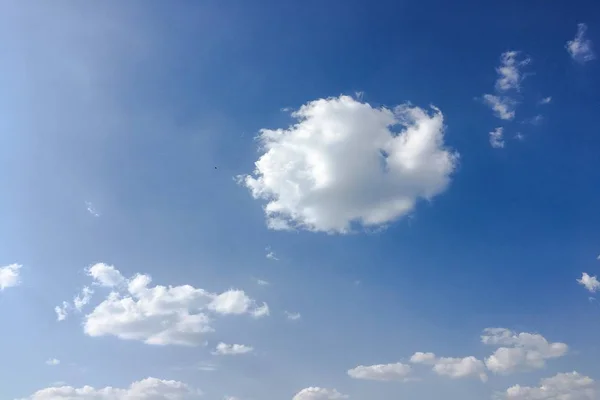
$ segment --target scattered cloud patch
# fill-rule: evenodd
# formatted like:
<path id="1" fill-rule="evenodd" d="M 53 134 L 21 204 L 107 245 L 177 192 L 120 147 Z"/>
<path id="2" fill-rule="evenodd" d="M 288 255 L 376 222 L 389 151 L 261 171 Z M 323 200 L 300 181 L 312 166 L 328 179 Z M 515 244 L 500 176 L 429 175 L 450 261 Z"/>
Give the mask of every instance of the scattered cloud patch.
<path id="1" fill-rule="evenodd" d="M 141 400 L 156 400 L 160 399 L 177 400 L 187 400 L 198 399 L 202 393 L 198 390 L 192 389 L 191 387 L 181 382 L 172 380 L 163 380 L 151 377 L 133 383 L 127 388 L 106 387 L 97 389 L 90 386 L 85 386 L 78 388 L 67 386 L 58 386 L 46 388 L 38 391 L 27 397 L 20 400 L 128 400 L 132 399 Z"/>
<path id="2" fill-rule="evenodd" d="M 516 139 L 520 141 L 523 141 L 525 138 L 526 137 L 522 134 L 523 133 L 517 132 L 514 137 Z"/>
<path id="3" fill-rule="evenodd" d="M 254 350 L 253 347 L 240 344 L 226 344 L 222 342 L 217 345 L 213 354 L 216 355 L 238 355 L 250 353 Z"/>
<path id="4" fill-rule="evenodd" d="M 20 276 L 20 272 L 22 265 L 14 263 L 0 268 L 0 291 L 3 291 L 5 289 L 18 286 L 21 282 Z"/>
<path id="5" fill-rule="evenodd" d="M 490 371 L 500 374 L 507 374 L 520 371 L 524 371 L 544 368 L 547 360 L 561 357 L 567 354 L 569 348 L 566 344 L 558 342 L 554 343 L 550 343 L 541 334 L 523 333 L 519 333 L 503 328 L 486 328 L 482 334 L 481 339 L 484 344 L 494 346 L 501 346 L 489 357 L 485 359 L 485 364 Z"/>
<path id="6" fill-rule="evenodd" d="M 577 282 L 581 285 L 585 287 L 589 292 L 594 293 L 600 289 L 600 283 L 597 278 L 596 276 L 590 276 L 590 275 L 586 273 L 582 273 L 582 278 L 577 280 Z"/>
<path id="7" fill-rule="evenodd" d="M 347 399 L 348 396 L 342 394 L 335 389 L 329 389 L 317 387 L 309 387 L 304 389 L 303 389 L 294 396 L 292 400 L 334 400 Z"/>
<path id="8" fill-rule="evenodd" d="M 505 143 L 503 135 L 503 129 L 502 127 L 498 127 L 493 131 L 489 133 L 489 139 L 490 145 L 494 148 L 504 148 L 505 144 Z"/>
<path id="9" fill-rule="evenodd" d="M 270 247 L 267 247 L 266 250 L 266 258 L 275 261 L 279 261 L 279 259 L 276 255 L 274 251 L 272 251 Z"/>
<path id="10" fill-rule="evenodd" d="M 86 209 L 88 212 L 90 214 L 95 217 L 100 217 L 101 215 L 91 202 L 87 201 L 85 203 Z"/>
<path id="11" fill-rule="evenodd" d="M 552 97 L 550 96 L 544 98 L 539 101 L 539 104 L 542 105 L 550 104 L 552 100 Z"/>
<path id="12" fill-rule="evenodd" d="M 517 51 L 507 51 L 501 55 L 500 59 L 501 63 L 496 69 L 498 76 L 495 86 L 497 90 L 502 92 L 505 91 L 513 90 L 520 91 L 520 85 L 524 77 L 521 72 L 520 68 L 529 64 L 532 60 L 528 57 L 522 57 L 521 53 Z"/>
<path id="13" fill-rule="evenodd" d="M 60 364 L 60 360 L 59 360 L 55 358 L 51 358 L 46 361 L 46 365 L 51 366 L 56 366 Z"/>
<path id="14" fill-rule="evenodd" d="M 361 365 L 347 371 L 348 375 L 352 378 L 357 379 L 379 381 L 405 381 L 410 374 L 412 369 L 410 365 L 399 363 L 392 364 L 383 364 L 367 366 Z"/>
<path id="15" fill-rule="evenodd" d="M 414 364 L 430 365 L 435 373 L 441 376 L 446 376 L 454 379 L 463 378 L 476 377 L 480 379 L 484 382 L 487 381 L 487 376 L 485 372 L 485 364 L 480 360 L 472 356 L 462 358 L 442 357 L 438 357 L 433 353 L 429 353 L 417 352 L 411 357 L 410 361 Z"/>
<path id="16" fill-rule="evenodd" d="M 215 330 L 211 326 L 213 316 L 224 315 L 241 315 L 245 314 L 257 317 L 269 315 L 268 304 L 259 305 L 241 290 L 231 289 L 219 294 L 213 293 L 190 285 L 172 286 L 151 286 L 152 278 L 145 274 L 137 274 L 126 280 L 120 272 L 113 267 L 107 268 L 106 264 L 96 264 L 97 268 L 90 268 L 90 274 L 98 285 L 109 287 L 114 290 L 84 318 L 84 332 L 91 337 L 114 336 L 126 340 L 135 340 L 154 345 L 178 345 L 197 346 L 204 343 L 204 335 Z"/>
<path id="17" fill-rule="evenodd" d="M 261 286 L 267 286 L 271 284 L 268 281 L 260 279 L 256 279 L 256 283 Z"/>
<path id="18" fill-rule="evenodd" d="M 64 301 L 63 300 L 62 305 L 58 306 L 55 307 L 54 310 L 57 316 L 57 321 L 64 321 L 67 317 L 69 312 L 70 306 L 69 302 Z"/>
<path id="19" fill-rule="evenodd" d="M 285 311 L 286 318 L 289 320 L 294 321 L 298 320 L 301 318 L 301 314 L 296 312 L 297 313 L 288 312 L 290 311 Z"/>
<path id="20" fill-rule="evenodd" d="M 431 112 L 407 104 L 393 108 L 374 108 L 349 96 L 313 100 L 291 114 L 298 122 L 287 129 L 261 129 L 259 137 L 264 152 L 256 162 L 253 174 L 239 177 L 239 182 L 250 190 L 254 198 L 266 201 L 265 211 L 268 227 L 278 230 L 300 229 L 332 233 L 350 233 L 352 224 L 373 228 L 384 226 L 411 212 L 419 199 L 432 199 L 446 189 L 457 164 L 458 154 L 445 148 L 443 115 L 439 109 L 433 108 Z"/>
<path id="21" fill-rule="evenodd" d="M 569 40 L 566 45 L 566 48 L 571 57 L 576 61 L 580 63 L 585 63 L 594 60 L 596 57 L 595 53 L 593 49 L 593 44 L 591 40 L 587 38 L 587 30 L 588 28 L 586 24 L 580 23 L 577 28 L 577 32 L 575 37 L 573 40 Z"/>
<path id="22" fill-rule="evenodd" d="M 77 311 L 81 311 L 83 307 L 89 303 L 94 292 L 94 291 L 87 286 L 84 286 L 84 287 L 79 295 L 75 296 L 73 303 L 74 306 Z"/>
<path id="23" fill-rule="evenodd" d="M 589 377 L 580 374 L 576 371 L 569 373 L 560 373 L 550 378 L 542 379 L 538 387 L 531 387 L 516 385 L 509 388 L 500 396 L 505 399 L 516 400 L 592 400 L 596 398 L 596 385 L 594 380 Z"/>
<path id="24" fill-rule="evenodd" d="M 503 120 L 510 120 L 514 119 L 516 113 L 515 109 L 517 104 L 516 101 L 509 97 L 503 96 L 498 96 L 490 94 L 484 94 L 483 99 L 484 103 L 490 107 L 494 111 L 495 116 Z"/>

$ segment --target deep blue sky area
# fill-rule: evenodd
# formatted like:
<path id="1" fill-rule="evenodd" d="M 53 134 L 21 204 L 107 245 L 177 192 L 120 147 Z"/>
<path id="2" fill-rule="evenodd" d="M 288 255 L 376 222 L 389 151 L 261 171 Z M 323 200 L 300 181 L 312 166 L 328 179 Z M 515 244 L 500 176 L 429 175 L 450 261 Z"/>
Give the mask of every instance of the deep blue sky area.
<path id="1" fill-rule="evenodd" d="M 595 298 L 600 249 L 600 132 L 597 119 L 600 106 L 600 2 L 590 0 L 422 1 L 166 1 L 38 2 L 9 0 L 0 5 L 0 310 L 0 399 L 45 400 L 192 400 L 222 400 L 451 399 L 598 400 L 600 304 Z"/>

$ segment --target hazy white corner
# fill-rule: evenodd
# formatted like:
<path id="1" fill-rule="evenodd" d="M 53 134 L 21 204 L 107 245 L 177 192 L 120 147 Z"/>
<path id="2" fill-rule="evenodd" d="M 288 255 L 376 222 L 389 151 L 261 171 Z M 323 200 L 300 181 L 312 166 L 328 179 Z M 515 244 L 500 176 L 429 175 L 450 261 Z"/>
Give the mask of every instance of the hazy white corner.
<path id="1" fill-rule="evenodd" d="M 498 127 L 493 131 L 489 133 L 489 139 L 490 145 L 494 148 L 504 148 L 505 144 L 505 143 L 503 135 L 503 129 L 502 127 Z"/>
<path id="2" fill-rule="evenodd" d="M 590 275 L 586 273 L 582 273 L 582 275 L 581 279 L 577 279 L 577 282 L 581 285 L 585 287 L 588 291 L 593 293 L 599 290 L 600 288 L 600 283 L 597 278 L 596 276 L 590 276 Z"/>
<path id="3" fill-rule="evenodd" d="M 0 291 L 4 290 L 4 289 L 17 286 L 21 283 L 20 274 L 20 270 L 22 267 L 22 265 L 14 263 L 0 268 Z"/>
<path id="4" fill-rule="evenodd" d="M 204 335 L 213 331 L 212 318 L 222 315 L 240 315 L 244 314 L 256 317 L 269 315 L 268 304 L 259 305 L 242 291 L 233 289 L 217 294 L 190 285 L 172 286 L 151 285 L 152 279 L 148 274 L 137 274 L 126 280 L 115 267 L 97 264 L 88 271 L 101 286 L 113 288 L 107 297 L 84 317 L 84 332 L 88 335 L 94 337 L 110 335 L 126 340 L 136 340 L 155 345 L 177 345 L 198 346 L 204 344 Z"/>
<path id="5" fill-rule="evenodd" d="M 446 357 L 438 357 L 433 353 L 429 353 L 417 352 L 411 357 L 410 361 L 415 364 L 432 365 L 432 371 L 441 376 L 446 376 L 454 379 L 476 377 L 485 382 L 488 378 L 485 372 L 485 367 L 484 362 L 472 356 L 460 358 Z"/>
<path id="6" fill-rule="evenodd" d="M 520 85 L 523 79 L 523 75 L 521 72 L 520 68 L 527 65 L 531 62 L 530 58 L 522 56 L 521 52 L 517 51 L 507 51 L 500 56 L 501 65 L 495 69 L 498 75 L 495 87 L 499 91 L 520 90 Z"/>
<path id="7" fill-rule="evenodd" d="M 395 363 L 391 364 L 383 364 L 367 366 L 361 365 L 347 371 L 348 375 L 353 378 L 357 379 L 379 381 L 405 381 L 410 374 L 412 370 L 410 365 L 399 363 Z"/>
<path id="8" fill-rule="evenodd" d="M 303 389 L 294 396 L 292 400 L 332 400 L 347 399 L 348 396 L 342 394 L 335 389 L 329 389 L 317 387 L 309 387 L 304 389 Z"/>
<path id="9" fill-rule="evenodd" d="M 60 360 L 59 360 L 55 358 L 51 358 L 46 361 L 46 365 L 51 366 L 56 366 L 60 364 Z"/>
<path id="10" fill-rule="evenodd" d="M 239 344 L 226 344 L 222 342 L 217 345 L 213 354 L 216 355 L 238 355 L 250 353 L 254 350 L 253 347 L 245 345 Z"/>
<path id="11" fill-rule="evenodd" d="M 596 384 L 594 380 L 589 377 L 580 374 L 574 371 L 570 373 L 560 373 L 550 378 L 542 379 L 537 387 L 531 387 L 515 385 L 507 389 L 506 392 L 501 394 L 500 398 L 515 400 L 596 400 Z"/>
<path id="12" fill-rule="evenodd" d="M 441 111 L 434 107 L 430 112 L 407 104 L 390 109 L 383 107 L 376 108 L 348 96 L 313 100 L 291 114 L 298 121 L 286 129 L 262 129 L 259 136 L 263 153 L 256 162 L 253 174 L 239 177 L 239 181 L 250 190 L 254 198 L 266 201 L 265 211 L 268 227 L 279 230 L 296 229 L 334 233 L 350 233 L 355 223 L 364 227 L 381 227 L 411 212 L 419 199 L 430 200 L 447 188 L 457 164 L 458 154 L 446 148 L 444 142 L 444 119 Z"/>
<path id="13" fill-rule="evenodd" d="M 590 61 L 596 58 L 595 54 L 593 50 L 593 44 L 591 40 L 587 38 L 587 25 L 583 23 L 579 23 L 577 28 L 577 32 L 575 38 L 571 40 L 566 43 L 566 48 L 568 52 L 574 60 L 578 62 L 583 63 Z"/>
<path id="14" fill-rule="evenodd" d="M 517 104 L 515 100 L 505 96 L 498 96 L 490 94 L 484 94 L 483 99 L 484 103 L 490 107 L 494 113 L 495 116 L 503 120 L 510 120 L 514 119 L 516 113 L 515 109 Z"/>
<path id="15" fill-rule="evenodd" d="M 549 343 L 541 334 L 523 333 L 517 333 L 505 328 L 486 328 L 481 337 L 482 343 L 493 346 L 501 346 L 489 357 L 485 359 L 485 363 L 488 369 L 494 373 L 505 374 L 521 371 L 545 368 L 547 360 L 561 357 L 567 354 L 569 348 L 566 344 L 558 342 L 554 343 Z"/>
<path id="16" fill-rule="evenodd" d="M 78 388 L 67 386 L 59 386 L 42 389 L 27 397 L 20 400 L 129 400 L 133 399 L 138 400 L 157 400 L 161 399 L 176 400 L 191 400 L 199 399 L 202 391 L 196 390 L 181 382 L 172 380 L 163 380 L 151 377 L 133 383 L 127 388 L 106 387 L 97 389 L 90 386 L 85 386 Z"/>

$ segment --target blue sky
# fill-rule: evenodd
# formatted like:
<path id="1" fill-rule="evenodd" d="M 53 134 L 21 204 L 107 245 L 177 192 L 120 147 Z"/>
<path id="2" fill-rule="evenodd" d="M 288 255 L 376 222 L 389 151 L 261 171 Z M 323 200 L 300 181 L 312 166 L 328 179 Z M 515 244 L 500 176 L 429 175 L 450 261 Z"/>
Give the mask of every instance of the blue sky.
<path id="1" fill-rule="evenodd" d="M 309 400 L 414 398 L 427 399 L 553 399 L 566 394 L 573 400 L 598 398 L 600 306 L 594 299 L 599 265 L 600 138 L 598 134 L 600 6 L 593 1 L 465 1 L 291 2 L 267 1 L 200 2 L 120 1 L 39 4 L 11 0 L 0 5 L 0 186 L 0 380 L 0 399 L 150 400 L 167 399 Z"/>

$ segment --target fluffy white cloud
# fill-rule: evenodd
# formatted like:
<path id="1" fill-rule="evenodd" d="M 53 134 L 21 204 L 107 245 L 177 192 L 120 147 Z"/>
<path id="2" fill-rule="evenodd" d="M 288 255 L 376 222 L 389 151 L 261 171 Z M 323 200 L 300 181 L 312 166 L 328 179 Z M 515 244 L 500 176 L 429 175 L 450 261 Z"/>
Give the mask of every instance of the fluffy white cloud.
<path id="1" fill-rule="evenodd" d="M 538 387 L 525 387 L 518 385 L 508 388 L 502 397 L 506 399 L 517 400 L 592 400 L 596 399 L 596 386 L 594 380 L 586 376 L 584 376 L 576 372 L 570 373 L 560 373 L 550 378 L 542 379 Z"/>
<path id="2" fill-rule="evenodd" d="M 138 274 L 131 278 L 121 280 L 122 276 L 114 267 L 108 268 L 102 267 L 94 270 L 90 269 L 90 275 L 103 285 L 120 289 L 112 292 L 84 318 L 84 333 L 94 337 L 110 335 L 127 340 L 138 340 L 155 345 L 198 345 L 204 342 L 204 334 L 212 331 L 210 312 L 219 315 L 237 315 L 246 314 L 258 317 L 269 315 L 268 305 L 264 303 L 260 306 L 243 291 L 231 289 L 220 294 L 211 293 L 205 290 L 188 285 L 176 286 L 150 286 L 152 280 L 149 275 Z M 104 273 L 95 274 L 99 271 Z"/>
<path id="3" fill-rule="evenodd" d="M 380 381 L 390 381 L 405 380 L 411 372 L 412 368 L 408 365 L 400 363 L 395 363 L 393 364 L 385 364 L 366 366 L 361 365 L 347 371 L 348 375 L 354 379 L 358 379 Z"/>
<path id="4" fill-rule="evenodd" d="M 600 283 L 598 280 L 596 276 L 591 276 L 586 273 L 582 273 L 582 278 L 577 280 L 578 283 L 585 287 L 588 291 L 593 293 L 599 290 L 600 288 Z"/>
<path id="5" fill-rule="evenodd" d="M 88 268 L 87 273 L 90 276 L 95 280 L 95 284 L 102 286 L 111 288 L 116 287 L 122 286 L 126 284 L 126 280 L 120 272 L 114 266 L 103 263 L 98 263 L 93 265 Z"/>
<path id="6" fill-rule="evenodd" d="M 60 360 L 59 360 L 55 358 L 51 358 L 46 361 L 46 364 L 50 366 L 55 366 L 60 364 Z"/>
<path id="7" fill-rule="evenodd" d="M 76 388 L 69 386 L 51 387 L 40 390 L 28 397 L 20 400 L 134 400 L 190 400 L 200 398 L 200 391 L 196 390 L 181 382 L 172 380 L 162 380 L 155 378 L 148 378 L 132 383 L 129 388 L 120 388 L 108 387 L 96 389 L 90 386 L 85 386 L 80 388 Z"/>
<path id="8" fill-rule="evenodd" d="M 54 310 L 57 316 L 57 321 L 62 321 L 66 319 L 67 318 L 70 307 L 71 307 L 69 303 L 63 300 L 62 305 L 58 306 L 55 307 Z"/>
<path id="9" fill-rule="evenodd" d="M 493 131 L 489 133 L 489 139 L 490 145 L 494 148 L 504 148 L 505 144 L 503 136 L 503 129 L 502 127 L 498 127 Z"/>
<path id="10" fill-rule="evenodd" d="M 20 283 L 20 270 L 23 266 L 19 264 L 11 264 L 0 268 L 0 291 L 1 291 L 7 288 L 18 286 Z"/>
<path id="11" fill-rule="evenodd" d="M 217 345 L 215 350 L 212 354 L 219 355 L 237 355 L 250 353 L 254 350 L 253 347 L 240 344 L 226 344 L 222 342 Z"/>
<path id="12" fill-rule="evenodd" d="M 309 387 L 304 389 L 303 389 L 294 396 L 292 400 L 335 400 L 346 399 L 349 397 L 342 394 L 335 389 L 329 389 L 317 387 Z"/>
<path id="13" fill-rule="evenodd" d="M 530 63 L 530 58 L 520 58 L 521 53 L 517 51 L 507 51 L 501 55 L 500 60 L 501 60 L 501 64 L 496 70 L 498 74 L 498 78 L 496 82 L 496 89 L 499 91 L 516 90 L 520 90 L 520 84 L 523 78 L 520 68 Z"/>
<path id="14" fill-rule="evenodd" d="M 523 333 L 516 333 L 510 330 L 503 328 L 487 328 L 481 337 L 482 343 L 495 346 L 504 346 L 499 348 L 489 357 L 485 359 L 485 364 L 491 372 L 505 374 L 523 370 L 539 369 L 544 367 L 547 360 L 564 356 L 568 350 L 568 346 L 563 343 L 549 343 L 541 334 Z"/>
<path id="15" fill-rule="evenodd" d="M 438 357 L 433 353 L 416 352 L 410 359 L 411 363 L 429 365 L 433 366 L 432 370 L 437 374 L 441 376 L 445 376 L 456 379 L 460 378 L 477 377 L 483 381 L 487 381 L 487 376 L 485 372 L 485 366 L 482 361 L 472 356 L 462 358 L 442 357 Z"/>
<path id="16" fill-rule="evenodd" d="M 269 228 L 275 229 L 302 229 L 335 233 L 350 233 L 353 222 L 366 227 L 382 226 L 412 212 L 418 199 L 431 199 L 445 190 L 455 169 L 458 155 L 445 148 L 443 116 L 440 110 L 434 108 L 432 113 L 409 105 L 399 106 L 393 109 L 376 108 L 347 96 L 310 101 L 292 113 L 298 122 L 287 129 L 261 130 L 260 137 L 264 152 L 256 162 L 253 176 L 241 176 L 240 180 L 251 192 L 254 198 L 266 200 L 265 212 Z"/>
<path id="17" fill-rule="evenodd" d="M 579 23 L 577 28 L 577 32 L 575 38 L 567 42 L 566 48 L 572 58 L 578 62 L 583 63 L 590 61 L 596 58 L 595 54 L 593 50 L 593 46 L 592 41 L 588 39 L 586 35 L 587 29 L 587 25 L 583 23 Z"/>
<path id="18" fill-rule="evenodd" d="M 488 105 L 494 112 L 495 116 L 501 119 L 506 120 L 510 120 L 514 119 L 516 113 L 515 109 L 517 104 L 516 101 L 509 97 L 503 96 L 498 96 L 490 94 L 484 94 L 483 99 L 484 103 Z"/>

